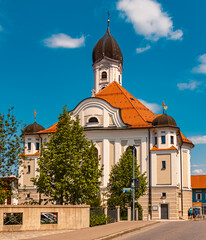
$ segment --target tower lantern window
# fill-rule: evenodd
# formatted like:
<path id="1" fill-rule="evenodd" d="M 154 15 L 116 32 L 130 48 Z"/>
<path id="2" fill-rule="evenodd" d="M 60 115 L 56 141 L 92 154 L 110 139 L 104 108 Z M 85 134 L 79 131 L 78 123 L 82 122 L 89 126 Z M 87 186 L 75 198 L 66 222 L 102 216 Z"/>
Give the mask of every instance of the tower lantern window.
<path id="1" fill-rule="evenodd" d="M 104 71 L 102 73 L 102 79 L 107 79 L 107 73 L 108 72 Z"/>

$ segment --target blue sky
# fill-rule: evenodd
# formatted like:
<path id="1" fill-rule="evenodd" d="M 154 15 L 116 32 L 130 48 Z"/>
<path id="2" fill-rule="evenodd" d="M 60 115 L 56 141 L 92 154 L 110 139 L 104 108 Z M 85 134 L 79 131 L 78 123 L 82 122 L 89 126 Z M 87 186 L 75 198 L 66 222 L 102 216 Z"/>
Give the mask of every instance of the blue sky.
<path id="1" fill-rule="evenodd" d="M 110 31 L 117 41 L 123 53 L 123 87 L 137 98 L 143 100 L 156 113 L 161 113 L 161 104 L 163 99 L 168 107 L 168 114 L 174 117 L 182 132 L 189 138 L 193 140 L 196 145 L 192 152 L 192 174 L 206 174 L 206 126 L 205 122 L 206 116 L 205 106 L 206 100 L 206 33 L 205 29 L 206 17 L 205 12 L 206 4 L 204 0 L 159 1 L 149 0 L 92 0 L 88 1 L 48 0 L 0 0 L 0 79 L 1 83 L 0 106 L 0 113 L 6 112 L 9 107 L 14 106 L 14 112 L 18 119 L 28 124 L 33 123 L 34 119 L 33 111 L 37 110 L 37 122 L 46 128 L 54 123 L 65 104 L 71 110 L 83 99 L 91 96 L 93 85 L 92 50 L 95 44 L 105 34 L 107 23 L 107 11 L 110 10 Z"/>

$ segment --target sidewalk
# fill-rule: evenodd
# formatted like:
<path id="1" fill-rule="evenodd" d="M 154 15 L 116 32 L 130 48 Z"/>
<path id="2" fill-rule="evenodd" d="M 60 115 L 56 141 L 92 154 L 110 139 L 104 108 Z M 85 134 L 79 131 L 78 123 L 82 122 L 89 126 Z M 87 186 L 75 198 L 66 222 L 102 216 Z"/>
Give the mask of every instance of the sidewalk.
<path id="1" fill-rule="evenodd" d="M 71 231 L 72 232 L 67 232 L 55 234 L 44 236 L 39 236 L 34 238 L 30 238 L 30 240 L 70 240 L 68 239 L 75 240 L 105 240 L 122 235 L 126 233 L 141 229 L 155 224 L 160 223 L 156 221 L 134 221 L 128 222 L 124 221 L 126 222 L 121 222 L 104 225 L 94 227 Z"/>

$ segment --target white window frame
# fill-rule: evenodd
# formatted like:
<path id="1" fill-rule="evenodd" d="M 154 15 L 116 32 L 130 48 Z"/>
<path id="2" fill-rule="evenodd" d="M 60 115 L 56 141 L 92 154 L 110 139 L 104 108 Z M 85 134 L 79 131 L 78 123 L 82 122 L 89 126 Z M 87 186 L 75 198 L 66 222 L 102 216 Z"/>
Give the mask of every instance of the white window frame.
<path id="1" fill-rule="evenodd" d="M 196 201 L 201 201 L 202 199 L 202 193 L 198 192 L 197 194 L 196 192 Z M 198 196 L 199 194 L 200 198 L 198 199 L 197 195 Z"/>

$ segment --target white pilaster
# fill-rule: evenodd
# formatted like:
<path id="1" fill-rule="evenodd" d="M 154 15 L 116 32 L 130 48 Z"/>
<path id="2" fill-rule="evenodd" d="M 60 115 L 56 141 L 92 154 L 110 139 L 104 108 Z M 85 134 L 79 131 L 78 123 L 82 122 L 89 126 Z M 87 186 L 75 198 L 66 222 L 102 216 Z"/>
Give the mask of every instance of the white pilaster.
<path id="1" fill-rule="evenodd" d="M 106 187 L 109 180 L 109 156 L 110 158 L 109 151 L 109 143 L 108 139 L 103 139 L 103 158 L 104 172 L 104 176 L 103 183 L 105 184 L 102 184 Z"/>

